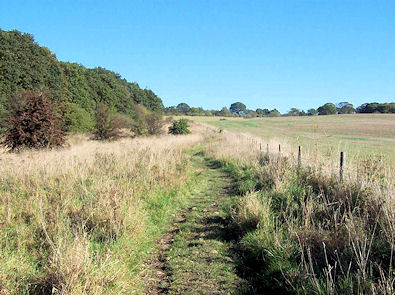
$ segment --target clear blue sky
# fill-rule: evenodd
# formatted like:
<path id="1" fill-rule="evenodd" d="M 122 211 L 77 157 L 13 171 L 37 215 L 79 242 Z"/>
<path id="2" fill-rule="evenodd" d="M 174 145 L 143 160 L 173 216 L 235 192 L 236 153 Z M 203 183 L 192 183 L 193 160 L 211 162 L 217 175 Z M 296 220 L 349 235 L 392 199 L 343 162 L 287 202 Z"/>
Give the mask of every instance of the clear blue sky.
<path id="1" fill-rule="evenodd" d="M 242 101 L 251 109 L 276 107 L 283 113 L 294 107 L 305 109 L 319 106 L 326 102 L 350 101 L 357 106 L 366 101 L 394 101 L 395 93 L 395 1 L 229 1 L 170 1 L 59 1 L 35 1 L 0 0 L 0 28 L 4 30 L 16 29 L 33 34 L 38 43 L 51 49 L 61 61 L 77 62 L 89 67 L 102 66 L 119 73 L 130 81 L 137 81 L 141 86 L 153 89 L 163 100 L 166 106 L 184 102 L 194 106 L 217 109 L 237 101 Z"/>

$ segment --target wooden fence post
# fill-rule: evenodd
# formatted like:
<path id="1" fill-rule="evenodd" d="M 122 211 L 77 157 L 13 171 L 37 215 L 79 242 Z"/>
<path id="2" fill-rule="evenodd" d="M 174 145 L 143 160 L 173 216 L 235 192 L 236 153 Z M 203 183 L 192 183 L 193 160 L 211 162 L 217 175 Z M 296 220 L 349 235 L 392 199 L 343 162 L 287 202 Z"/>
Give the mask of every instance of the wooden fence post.
<path id="1" fill-rule="evenodd" d="M 279 143 L 278 148 L 278 156 L 277 161 L 279 161 L 281 157 L 281 146 Z"/>
<path id="2" fill-rule="evenodd" d="M 344 153 L 342 152 L 340 152 L 340 169 L 339 174 L 340 182 L 343 182 L 343 173 L 344 157 Z"/>
<path id="3" fill-rule="evenodd" d="M 299 146 L 298 149 L 298 170 L 300 170 L 301 166 L 301 146 Z"/>

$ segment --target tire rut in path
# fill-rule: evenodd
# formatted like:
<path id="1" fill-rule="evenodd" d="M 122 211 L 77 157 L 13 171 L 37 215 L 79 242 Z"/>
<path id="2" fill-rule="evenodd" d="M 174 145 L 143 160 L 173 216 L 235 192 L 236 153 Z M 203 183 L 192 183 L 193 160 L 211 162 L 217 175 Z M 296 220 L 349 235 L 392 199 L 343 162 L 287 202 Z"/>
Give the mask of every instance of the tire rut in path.
<path id="1" fill-rule="evenodd" d="M 231 193 L 232 179 L 221 170 L 214 163 L 199 156 L 194 156 L 194 165 L 199 174 L 196 187 L 191 195 L 188 208 L 178 216 L 169 232 L 165 233 L 159 241 L 160 250 L 150 263 L 156 269 L 153 273 L 155 277 L 147 285 L 146 294 L 241 294 L 247 283 L 237 275 L 235 261 L 232 249 L 233 245 L 229 228 L 229 209 L 235 200 Z"/>

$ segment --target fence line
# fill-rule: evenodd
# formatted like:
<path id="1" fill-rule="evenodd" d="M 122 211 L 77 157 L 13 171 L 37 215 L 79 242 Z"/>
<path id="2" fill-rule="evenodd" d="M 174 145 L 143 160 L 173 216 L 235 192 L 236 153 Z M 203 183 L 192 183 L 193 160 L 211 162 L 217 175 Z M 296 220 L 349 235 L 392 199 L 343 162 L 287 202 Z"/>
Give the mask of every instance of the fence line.
<path id="1" fill-rule="evenodd" d="M 340 183 L 344 182 L 346 176 L 352 178 L 353 172 L 354 171 L 345 169 L 346 163 L 345 152 L 340 150 L 336 160 L 331 158 L 329 165 L 320 162 L 318 166 L 310 164 L 316 161 L 319 154 L 316 142 L 315 145 L 316 148 L 315 153 L 309 146 L 297 146 L 297 158 L 292 151 L 288 152 L 287 145 L 285 145 L 285 149 L 281 147 L 281 144 L 278 144 L 278 154 L 273 151 L 273 145 L 276 146 L 272 140 L 268 141 L 240 133 L 234 133 L 230 132 L 230 134 L 236 135 L 239 140 L 243 139 L 246 140 L 262 154 L 265 153 L 266 159 L 269 163 L 272 162 L 272 158 L 281 157 L 281 155 L 286 156 L 295 161 L 297 166 L 297 170 L 300 172 L 303 167 L 310 167 L 317 172 L 321 172 L 325 171 L 329 174 L 337 178 Z M 392 175 L 392 170 L 383 166 L 378 168 L 376 167 L 371 168 L 370 166 L 369 159 L 362 159 L 362 161 L 352 161 L 350 167 L 351 169 L 356 168 L 356 180 L 359 181 L 361 174 L 369 178 L 376 173 L 382 173 L 378 176 L 390 179 L 392 178 L 386 174 Z M 306 159 L 302 159 L 302 151 L 305 156 L 307 155 Z M 214 126 L 211 130 L 217 133 L 217 130 Z M 266 153 L 264 150 L 264 143 L 266 143 Z M 380 157 L 380 163 L 384 163 Z M 350 158 L 354 159 L 352 153 Z M 388 186 L 392 187 L 391 182 Z M 296 147 L 291 145 L 290 147 Z M 310 153 L 313 151 L 313 155 Z"/>
<path id="2" fill-rule="evenodd" d="M 339 174 L 339 182 L 343 183 L 344 167 L 344 153 L 342 150 L 340 153 Z M 298 173 L 299 173 L 302 167 L 302 146 L 298 145 L 297 162 L 297 167 Z M 259 146 L 257 141 L 250 137 L 252 145 L 254 146 L 258 145 L 259 147 L 259 151 L 262 155 L 262 142 L 259 142 Z M 269 145 L 267 142 L 266 157 L 269 164 L 271 160 L 270 157 L 270 152 Z M 281 158 L 281 144 L 278 144 L 278 158 Z"/>

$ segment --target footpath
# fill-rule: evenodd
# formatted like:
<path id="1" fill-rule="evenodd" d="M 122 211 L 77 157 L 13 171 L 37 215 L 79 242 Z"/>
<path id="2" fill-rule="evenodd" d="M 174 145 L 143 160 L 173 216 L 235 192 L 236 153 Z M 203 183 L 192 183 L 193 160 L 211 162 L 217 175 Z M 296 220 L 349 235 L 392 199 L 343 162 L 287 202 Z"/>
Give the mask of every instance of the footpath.
<path id="1" fill-rule="evenodd" d="M 193 156 L 193 163 L 199 182 L 190 196 L 187 208 L 176 216 L 173 224 L 169 231 L 165 233 L 159 241 L 160 248 L 155 257 L 149 262 L 153 270 L 153 277 L 147 285 L 146 294 L 247 294 L 247 282 L 237 275 L 236 258 L 233 250 L 232 231 L 229 227 L 229 222 L 231 206 L 237 201 L 237 196 L 232 195 L 232 179 L 212 161 L 205 159 L 200 153 Z"/>

